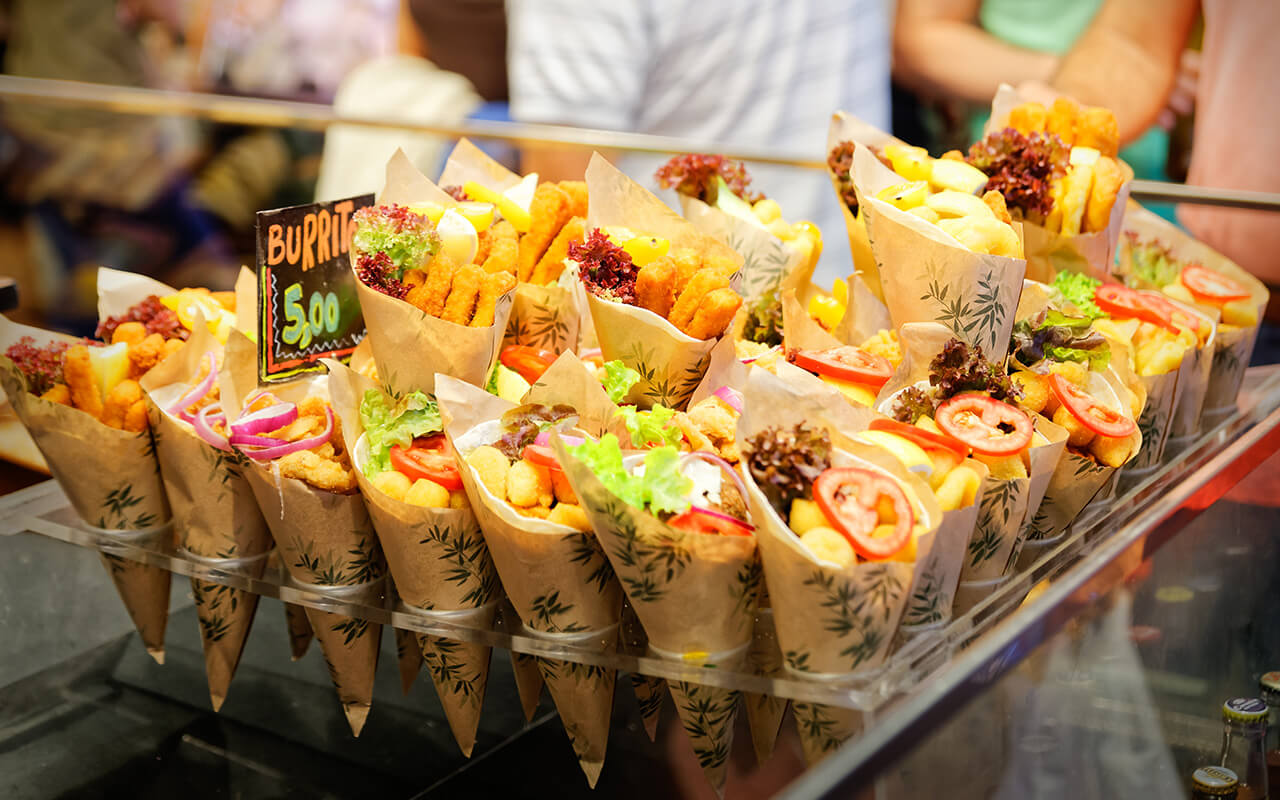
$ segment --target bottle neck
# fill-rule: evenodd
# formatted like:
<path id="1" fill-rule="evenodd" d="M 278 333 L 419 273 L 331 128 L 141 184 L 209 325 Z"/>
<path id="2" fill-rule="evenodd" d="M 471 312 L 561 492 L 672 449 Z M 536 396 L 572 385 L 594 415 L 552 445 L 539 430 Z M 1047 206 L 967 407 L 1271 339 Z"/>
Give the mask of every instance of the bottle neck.
<path id="1" fill-rule="evenodd" d="M 1264 741 L 1267 727 L 1265 722 L 1250 724 L 1224 721 L 1223 741 L 1219 764 L 1234 771 L 1240 778 L 1240 797 L 1258 800 L 1268 797 L 1267 772 Z"/>

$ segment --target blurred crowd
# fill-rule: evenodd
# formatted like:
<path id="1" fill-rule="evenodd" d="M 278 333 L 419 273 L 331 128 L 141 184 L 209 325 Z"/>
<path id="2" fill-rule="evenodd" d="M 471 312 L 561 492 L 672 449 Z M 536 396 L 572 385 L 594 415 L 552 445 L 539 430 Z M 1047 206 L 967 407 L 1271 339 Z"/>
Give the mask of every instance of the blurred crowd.
<path id="1" fill-rule="evenodd" d="M 547 123 L 663 135 L 822 160 L 830 112 L 842 108 L 936 154 L 973 141 L 1000 82 L 1049 99 L 1058 93 L 1115 109 L 1128 161 L 1139 177 L 1225 188 L 1280 191 L 1280 162 L 1269 151 L 1280 131 L 1280 107 L 1271 100 L 1268 81 L 1280 71 L 1280 53 L 1267 39 L 1280 25 L 1280 5 L 1270 0 L 773 0 L 695 3 L 670 0 L 51 0 L 0 1 L 0 41 L 5 74 L 331 104 L 342 114 L 450 124 L 472 119 Z M 254 211 L 378 189 L 388 154 L 401 146 L 427 175 L 435 175 L 449 143 L 421 135 L 340 126 L 325 132 L 284 128 L 249 128 L 186 117 L 161 117 L 5 101 L 0 107 L 0 245 L 9 275 L 19 278 L 26 312 L 73 331 L 93 320 L 93 272 L 101 264 L 148 273 L 178 285 L 229 286 L 240 264 L 252 262 Z M 1272 284 L 1280 284 L 1280 225 L 1268 213 L 1183 207 L 1177 217 L 1192 232 Z M 751 165 L 756 183 L 795 217 L 811 219 L 831 232 L 843 230 L 839 203 L 823 171 Z M 524 148 L 496 142 L 482 144 L 510 167 L 554 179 L 580 178 L 590 150 Z M 844 236 L 828 234 L 819 280 L 845 273 L 851 264 Z M 662 157 L 612 154 L 631 175 L 648 180 Z"/>

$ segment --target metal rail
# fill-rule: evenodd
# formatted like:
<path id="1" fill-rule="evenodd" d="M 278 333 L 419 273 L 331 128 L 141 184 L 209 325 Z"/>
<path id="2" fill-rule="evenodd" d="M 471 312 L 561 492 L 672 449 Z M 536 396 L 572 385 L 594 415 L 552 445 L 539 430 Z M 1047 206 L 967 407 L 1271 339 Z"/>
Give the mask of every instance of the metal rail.
<path id="1" fill-rule="evenodd" d="M 453 125 L 408 120 L 393 114 L 376 118 L 345 116 L 324 104 L 130 87 L 104 84 L 0 75 L 0 101 L 92 109 L 146 116 L 183 116 L 229 124 L 322 131 L 337 124 L 381 130 L 405 130 L 451 138 L 496 139 L 523 145 L 547 145 L 657 154 L 715 152 L 740 160 L 810 169 L 826 169 L 825 161 L 803 154 L 734 146 L 672 137 L 552 125 L 474 121 Z M 1178 202 L 1280 212 L 1280 194 L 1194 186 L 1146 180 L 1134 180 L 1130 196 L 1143 201 Z"/>

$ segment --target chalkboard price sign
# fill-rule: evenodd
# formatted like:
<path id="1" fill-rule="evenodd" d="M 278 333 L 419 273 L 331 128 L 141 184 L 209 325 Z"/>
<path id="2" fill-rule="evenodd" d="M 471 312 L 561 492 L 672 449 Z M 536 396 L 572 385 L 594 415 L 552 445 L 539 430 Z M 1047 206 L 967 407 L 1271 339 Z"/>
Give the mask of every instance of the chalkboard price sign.
<path id="1" fill-rule="evenodd" d="M 279 382 L 303 373 L 323 370 L 320 358 L 347 359 L 366 332 L 349 259 L 354 211 L 374 204 L 373 194 L 257 213 L 256 255 L 258 268 L 259 334 L 258 351 L 259 379 L 264 382 Z"/>

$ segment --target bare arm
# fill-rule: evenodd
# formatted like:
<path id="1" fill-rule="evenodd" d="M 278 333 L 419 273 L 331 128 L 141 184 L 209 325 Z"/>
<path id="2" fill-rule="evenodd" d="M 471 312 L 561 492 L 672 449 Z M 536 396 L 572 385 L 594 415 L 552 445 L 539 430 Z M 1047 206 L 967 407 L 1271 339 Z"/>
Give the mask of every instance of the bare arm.
<path id="1" fill-rule="evenodd" d="M 1116 115 L 1122 143 L 1136 139 L 1156 121 L 1174 86 L 1180 54 L 1186 42 L 1198 9 L 1198 0 L 1107 0 L 1090 27 L 1063 58 L 1061 66 L 1051 82 L 1055 89 L 1088 104 L 1110 107 Z"/>
<path id="2" fill-rule="evenodd" d="M 898 0 L 893 42 L 894 78 L 921 93 L 946 98 L 958 98 L 980 104 L 989 102 L 1002 82 L 1016 85 L 1023 82 L 1048 80 L 1059 63 L 1056 55 L 1024 49 L 1005 43 L 981 29 L 976 22 L 981 0 Z"/>
<path id="3" fill-rule="evenodd" d="M 540 181 L 553 181 L 568 180 L 581 181 L 593 152 L 591 148 L 565 148 L 550 146 L 525 145 L 521 150 L 521 174 L 538 173 Z M 613 153 L 606 152 L 601 154 L 613 161 Z"/>

